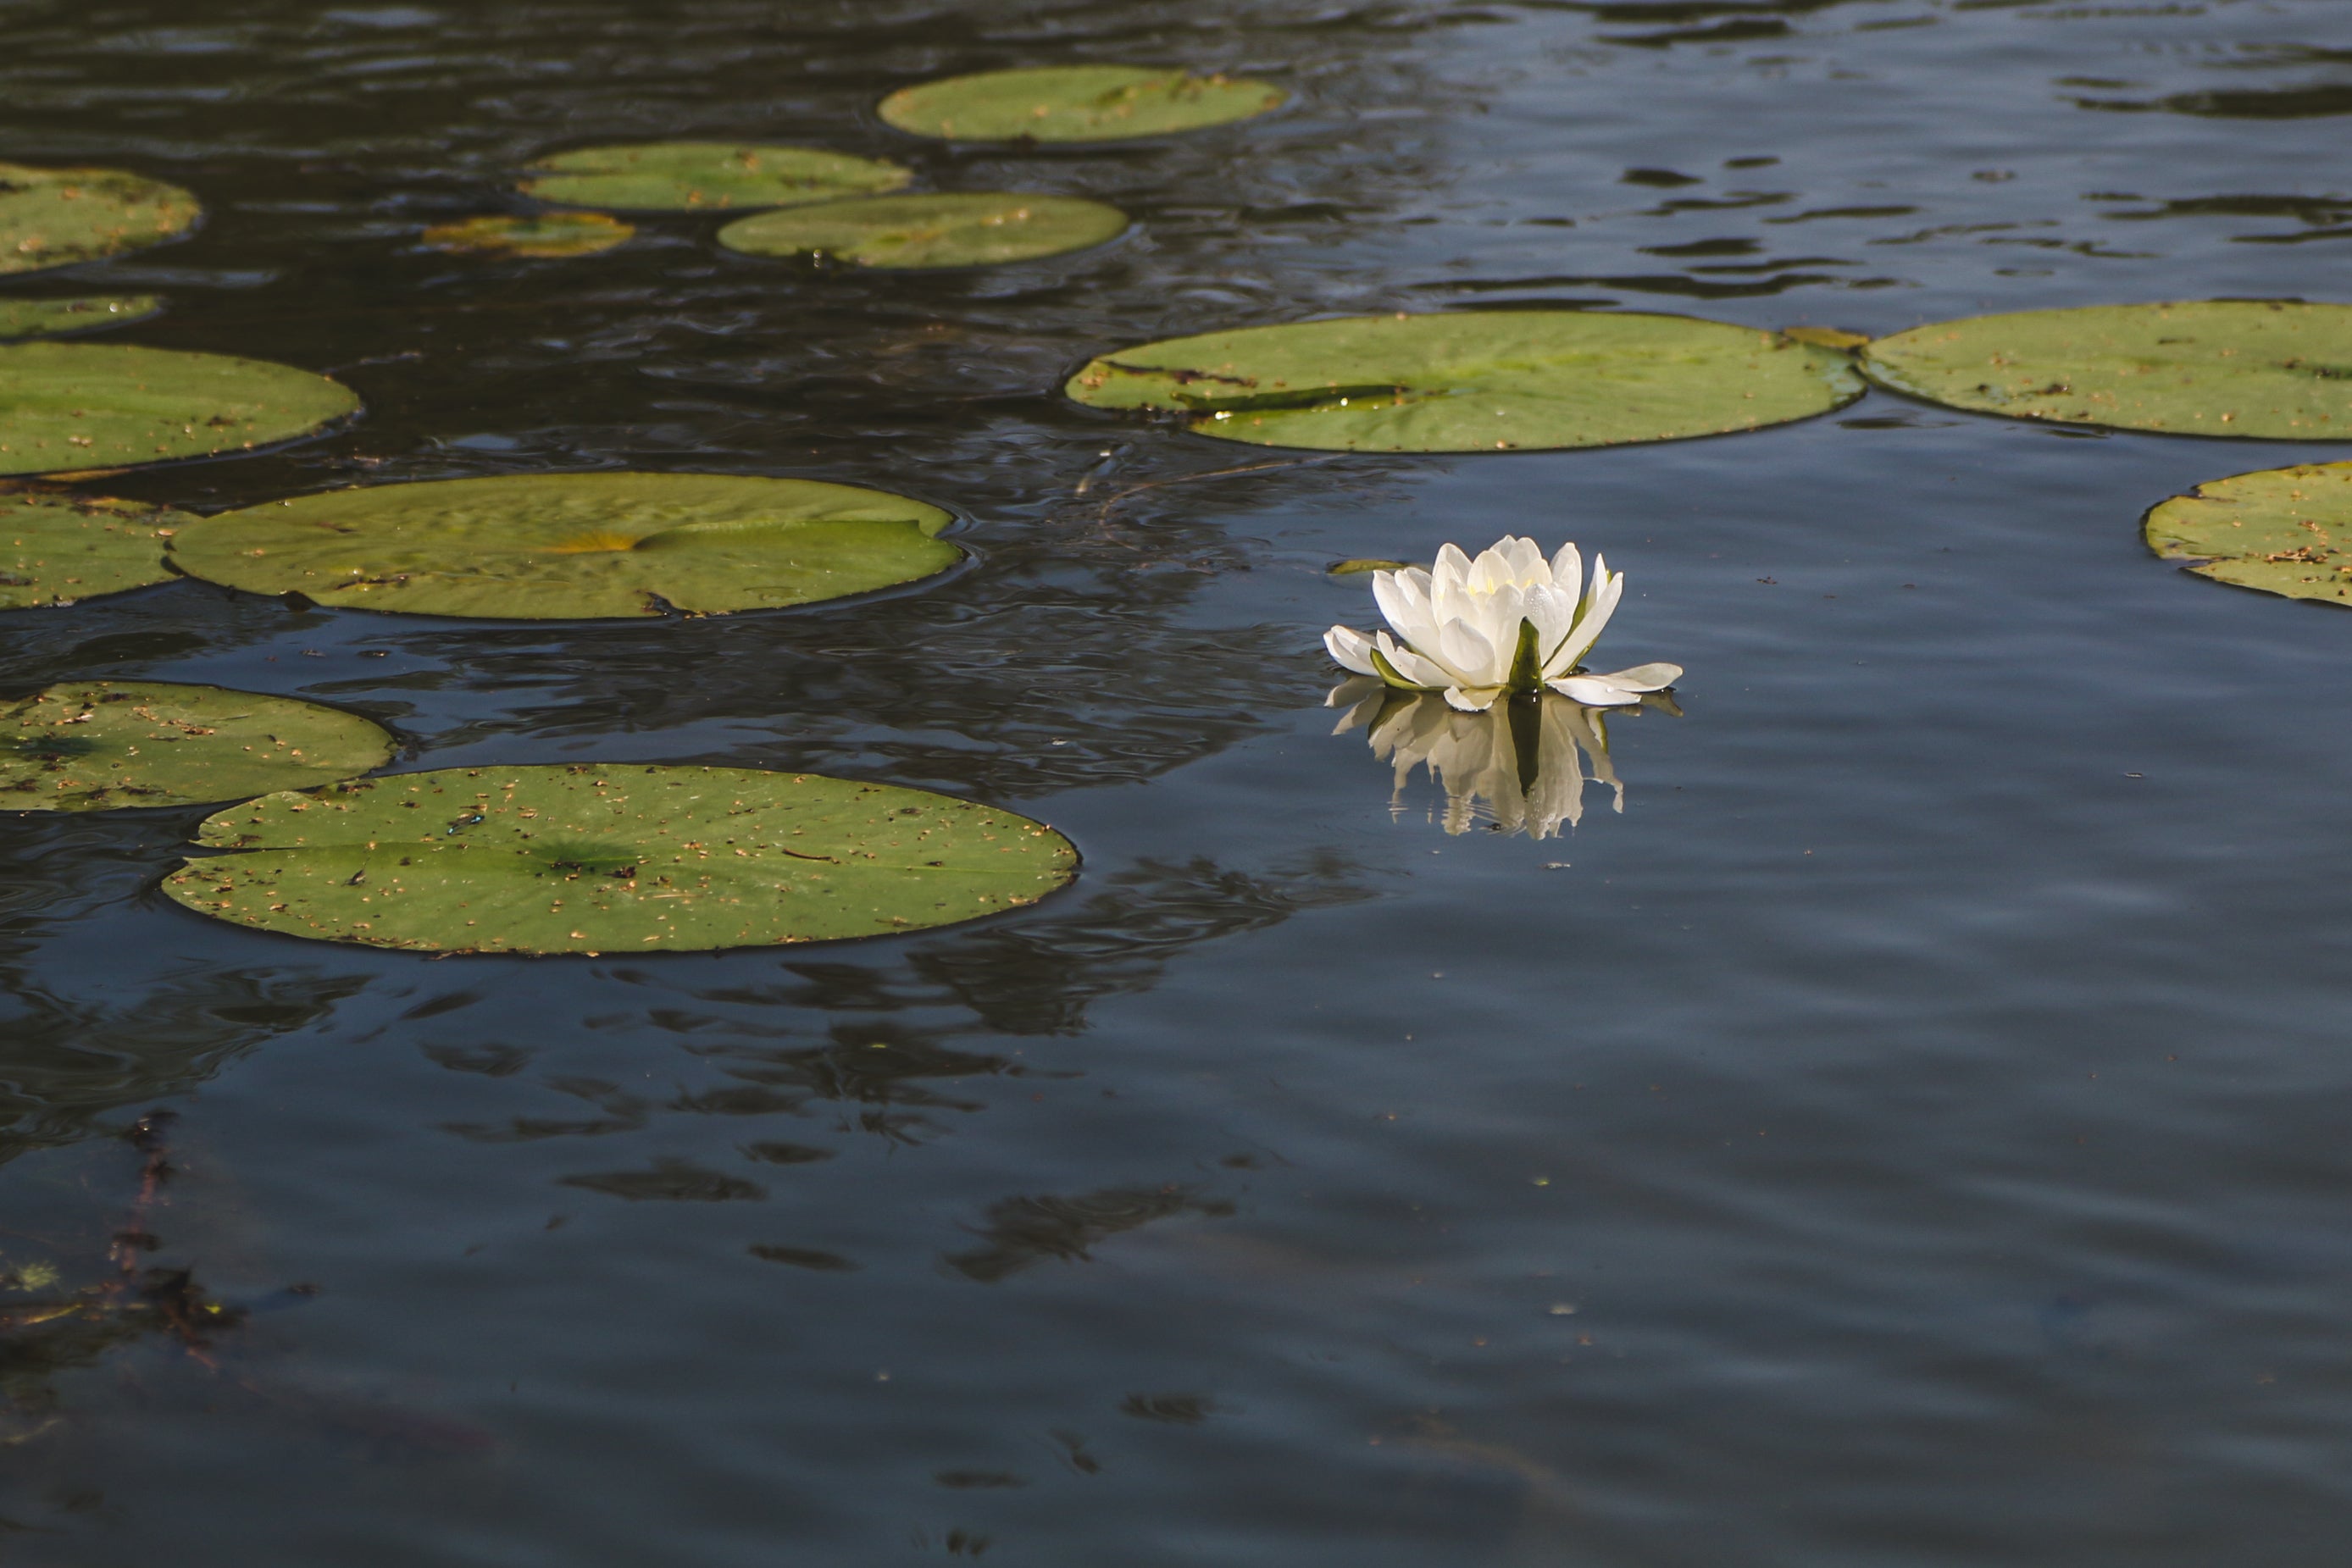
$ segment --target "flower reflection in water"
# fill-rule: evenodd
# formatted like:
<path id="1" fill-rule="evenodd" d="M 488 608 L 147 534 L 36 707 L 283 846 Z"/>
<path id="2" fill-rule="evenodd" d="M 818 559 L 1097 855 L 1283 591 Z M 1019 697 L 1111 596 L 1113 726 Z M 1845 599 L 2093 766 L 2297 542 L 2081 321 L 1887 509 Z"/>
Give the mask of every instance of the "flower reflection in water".
<path id="1" fill-rule="evenodd" d="M 1332 689 L 1326 706 L 1346 709 L 1333 734 L 1365 728 L 1374 755 L 1394 767 L 1393 812 L 1402 813 L 1404 790 L 1415 769 L 1424 767 L 1446 793 L 1442 825 L 1449 834 L 1462 834 L 1483 823 L 1493 831 L 1547 839 L 1580 821 L 1588 781 L 1610 789 L 1612 809 L 1622 812 L 1625 790 L 1609 758 L 1605 712 L 1550 692 L 1510 697 L 1481 711 L 1466 712 L 1449 705 L 1441 694 L 1400 692 L 1376 678 L 1358 676 Z M 1669 694 L 1643 695 L 1640 706 L 1679 715 Z"/>

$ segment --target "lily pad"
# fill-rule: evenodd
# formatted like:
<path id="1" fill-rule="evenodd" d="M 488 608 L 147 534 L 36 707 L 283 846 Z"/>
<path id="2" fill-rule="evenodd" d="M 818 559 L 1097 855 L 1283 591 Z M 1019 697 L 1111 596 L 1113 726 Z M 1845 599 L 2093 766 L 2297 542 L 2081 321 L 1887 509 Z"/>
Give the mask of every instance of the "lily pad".
<path id="1" fill-rule="evenodd" d="M 207 915 L 289 935 L 416 950 L 543 954 L 702 950 L 882 935 L 952 924 L 1032 903 L 1073 876 L 1076 852 L 1058 832 L 1014 813 L 919 790 L 812 775 L 736 768 L 619 764 L 457 768 L 383 777 L 303 794 L 276 794 L 212 815 L 198 831 L 200 844 L 236 852 L 191 862 L 163 884 L 172 898 Z"/>
<path id="2" fill-rule="evenodd" d="M 55 686 L 0 707 L 0 810 L 84 810 L 208 803 L 345 779 L 384 764 L 393 751 L 392 737 L 357 716 L 307 702 L 204 685 L 136 682 L 85 682 Z"/>
<path id="3" fill-rule="evenodd" d="M 575 205 L 635 210 L 739 210 L 822 202 L 899 189 L 911 181 L 911 172 L 897 163 L 809 148 L 717 142 L 668 142 L 580 149 L 541 159 L 530 166 L 536 175 L 521 183 L 523 193 L 541 200 Z"/>
<path id="4" fill-rule="evenodd" d="M 19 273 L 89 261 L 154 245 L 188 232 L 201 216 L 201 203 L 188 191 L 122 171 L 100 168 L 39 168 L 0 162 L 0 274 Z"/>
<path id="5" fill-rule="evenodd" d="M 1189 415 L 1193 432 L 1255 444 L 1332 450 L 1438 452 L 1583 447 L 1685 438 L 1748 430 L 1823 413 L 1859 397 L 1864 388 L 1846 354 L 1773 333 L 1685 317 L 1638 313 L 1517 310 L 1351 318 L 1206 334 L 1126 348 L 1088 362 L 1064 389 L 1075 401 L 1103 408 L 1160 410 Z"/>
<path id="6" fill-rule="evenodd" d="M 2277 594 L 2352 608 L 2352 462 L 2297 466 L 2245 474 L 2207 483 L 2154 507 L 2144 519 L 2144 538 L 2159 557 L 2190 563 L 2187 570 L 2215 580 Z"/>
<path id="7" fill-rule="evenodd" d="M 256 593 L 299 592 L 321 604 L 426 614 L 509 619 L 578 619 L 656 616 L 669 610 L 705 614 L 805 603 L 896 586 L 940 573 L 962 558 L 959 547 L 935 537 L 952 518 L 942 509 L 886 492 L 807 480 L 628 472 L 518 476 L 394 485 L 326 492 L 220 515 L 174 538 L 173 560 L 188 574 Z"/>
<path id="8" fill-rule="evenodd" d="M 162 308 L 162 300 L 156 296 L 94 296 L 0 300 L 0 340 L 21 340 L 57 337 L 127 324 L 152 317 Z"/>
<path id="9" fill-rule="evenodd" d="M 1024 193 L 985 193 L 885 196 L 765 214 L 731 223 L 719 235 L 721 244 L 738 251 L 764 256 L 825 254 L 866 267 L 890 268 L 959 267 L 1021 261 L 1088 248 L 1118 237 L 1129 225 L 1126 214 L 1115 207 L 1077 198 Z"/>
<path id="10" fill-rule="evenodd" d="M 1284 89 L 1264 81 L 1139 67 L 1083 65 L 1003 70 L 957 77 L 900 89 L 881 101 L 878 113 L 889 125 L 914 134 L 957 141 L 1092 141 L 1141 138 L 1219 125 L 1267 112 L 1286 101 Z"/>
<path id="11" fill-rule="evenodd" d="M 616 247 L 635 234 L 633 225 L 602 213 L 552 213 L 523 216 L 503 215 L 483 216 L 430 226 L 422 234 L 424 243 L 436 248 L 458 253 L 488 253 L 535 257 L 564 257 L 596 254 Z"/>
<path id="12" fill-rule="evenodd" d="M 167 580 L 175 575 L 164 561 L 167 540 L 179 529 L 200 522 L 194 515 L 138 502 L 55 494 L 0 494 L 0 610 L 64 604 Z"/>
<path id="13" fill-rule="evenodd" d="M 0 347 L 0 475 L 58 472 L 129 465 L 249 449 L 305 434 L 356 411 L 359 402 L 348 389 L 329 379 L 288 366 L 236 357 L 110 344 L 35 342 Z"/>
<path id="14" fill-rule="evenodd" d="M 2205 301 L 2051 309 L 1981 317 L 1925 326 L 1874 340 L 1860 355 L 1866 374 L 1893 390 L 1958 408 L 2019 418 L 2165 433 L 2259 439 L 2352 440 L 2352 306 L 2272 301 Z"/>

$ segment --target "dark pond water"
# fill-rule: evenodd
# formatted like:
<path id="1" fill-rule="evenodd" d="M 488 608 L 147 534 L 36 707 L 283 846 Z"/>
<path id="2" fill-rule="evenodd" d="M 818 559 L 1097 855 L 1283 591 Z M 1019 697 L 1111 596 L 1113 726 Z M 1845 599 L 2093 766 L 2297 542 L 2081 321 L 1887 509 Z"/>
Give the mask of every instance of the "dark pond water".
<path id="1" fill-rule="evenodd" d="M 0 4 L 0 157 L 116 163 L 190 185 L 212 214 L 193 241 L 8 290 L 156 289 L 170 313 L 121 340 L 332 368 L 368 404 L 353 428 L 279 452 L 120 478 L 114 489 L 206 510 L 352 482 L 637 465 L 892 485 L 957 509 L 978 568 L 931 590 L 809 612 L 582 628 L 307 612 L 188 581 L 0 625 L 0 682 L 151 675 L 318 697 L 394 726 L 407 766 L 650 758 L 821 769 L 985 797 L 1053 821 L 1086 854 L 1076 887 L 1009 919 L 895 941 L 669 958 L 428 961 L 215 927 L 154 891 L 199 810 L 0 822 L 6 1009 L 0 1060 L 0 1258 L 89 1281 L 134 1215 L 187 1311 L 243 1309 L 209 1346 L 16 1325 L 0 1343 L 0 1552 L 30 1564 L 890 1564 L 962 1554 L 1040 1565 L 2336 1564 L 2352 1498 L 2346 778 L 2352 777 L 2352 616 L 2200 582 L 2144 551 L 2139 512 L 2195 481 L 2344 450 L 2088 434 L 1950 413 L 1878 393 L 1834 416 L 1740 438 L 1590 453 L 1287 461 L 1059 402 L 1066 369 L 1123 341 L 1326 313 L 1572 303 L 1882 331 L 1989 308 L 2238 295 L 2346 298 L 2352 19 L 2338 0 L 1291 3 L 189 5 Z M 1514 531 L 1603 547 L 1632 584 L 1604 654 L 1684 663 L 1683 717 L 1645 712 L 1612 732 L 1626 801 L 1554 840 L 1444 830 L 1442 795 L 1329 731 L 1320 629 L 1370 616 L 1366 582 L 1322 568 Z M 721 252 L 710 220 L 658 218 L 602 258 L 499 262 L 421 249 L 425 225 L 499 209 L 513 164 L 560 145 L 677 135 L 801 141 L 910 161 L 928 185 L 1100 196 L 1139 219 L 1111 250 L 978 274 L 852 277 Z M 887 89 L 946 71 L 1099 57 L 1249 68 L 1296 90 L 1278 118 L 1148 145 L 1006 153 L 911 146 L 869 112 Z M 161 1107 L 175 1176 L 142 1211 L 132 1118 Z"/>

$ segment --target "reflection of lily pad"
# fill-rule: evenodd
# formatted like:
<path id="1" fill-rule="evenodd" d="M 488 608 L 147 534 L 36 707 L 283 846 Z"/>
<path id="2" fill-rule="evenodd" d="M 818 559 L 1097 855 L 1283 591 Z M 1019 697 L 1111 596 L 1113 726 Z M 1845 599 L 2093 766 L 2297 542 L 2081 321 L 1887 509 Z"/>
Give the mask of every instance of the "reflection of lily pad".
<path id="1" fill-rule="evenodd" d="M 2352 440 L 2352 306 L 2260 301 L 2210 301 L 2050 309 L 1989 316 L 1924 326 L 1873 341 L 1860 356 L 1866 373 L 1893 390 L 1951 406 L 2019 418 L 2212 436 L 2307 440 Z"/>
<path id="2" fill-rule="evenodd" d="M 501 476 L 336 490 L 220 515 L 173 540 L 173 561 L 191 575 L 261 594 L 299 591 L 323 604 L 428 614 L 518 619 L 648 617 L 670 609 L 700 614 L 798 604 L 892 587 L 939 573 L 961 558 L 959 548 L 935 537 L 951 518 L 943 509 L 885 492 L 813 481 L 687 474 L 599 473 Z"/>
<path id="3" fill-rule="evenodd" d="M 914 134 L 961 141 L 1087 141 L 1139 138 L 1213 126 L 1267 112 L 1284 102 L 1284 90 L 1264 81 L 1136 67 L 1084 65 L 1003 70 L 953 78 L 899 89 L 882 101 L 878 112 L 887 123 Z"/>
<path id="4" fill-rule="evenodd" d="M 0 708 L 0 810 L 80 810 L 206 803 L 345 779 L 382 765 L 392 754 L 392 738 L 376 725 L 340 710 L 288 698 L 197 685 L 131 682 L 90 682 L 55 686 Z"/>
<path id="5" fill-rule="evenodd" d="M 2245 474 L 2200 485 L 2190 494 L 2166 501 L 2146 515 L 2143 537 L 2162 558 L 2190 562 L 2189 570 L 2216 580 L 2278 594 L 2352 608 L 2352 462 L 2297 466 Z"/>
<path id="6" fill-rule="evenodd" d="M 1498 311 L 1354 318 L 1205 334 L 1124 349 L 1088 362 L 1065 388 L 1071 398 L 1097 407 L 1189 413 L 1195 433 L 1270 445 L 1368 451 L 1458 451 L 1596 446 L 1730 433 L 1810 416 L 1850 402 L 1864 389 L 1846 355 L 1768 332 L 1678 316 L 1570 311 Z"/>
<path id="7" fill-rule="evenodd" d="M 201 521 L 193 515 L 131 501 L 61 495 L 18 494 L 0 496 L 0 610 L 68 603 L 166 580 L 174 575 L 164 563 L 165 541 L 180 528 Z"/>
<path id="8" fill-rule="evenodd" d="M 672 142 L 581 149 L 539 160 L 520 189 L 538 199 L 570 204 L 632 210 L 749 209 L 820 202 L 896 190 L 909 183 L 911 172 L 896 163 L 800 147 L 707 142 Z"/>
<path id="9" fill-rule="evenodd" d="M 162 301 L 155 296 L 97 296 L 0 300 L 0 340 L 58 337 L 135 322 L 158 313 Z"/>
<path id="10" fill-rule="evenodd" d="M 0 347 L 0 475 L 56 472 L 127 465 L 249 449 L 305 434 L 357 410 L 358 401 L 349 390 L 331 380 L 287 366 L 228 356 L 108 344 L 35 342 Z"/>
<path id="11" fill-rule="evenodd" d="M 99 168 L 37 168 L 0 162 L 0 274 L 18 273 L 88 261 L 155 245 L 188 231 L 202 214 L 199 201 L 185 190 L 121 171 Z"/>
<path id="12" fill-rule="evenodd" d="M 951 267 L 1006 263 L 1066 253 L 1103 244 L 1125 232 L 1129 220 L 1118 209 L 1098 203 L 1064 196 L 991 193 L 887 196 L 761 214 L 729 225 L 719 236 L 728 247 L 755 255 L 826 254 L 864 266 L 890 268 Z"/>
<path id="13" fill-rule="evenodd" d="M 543 953 L 712 949 L 878 935 L 948 925 L 1032 903 L 1072 876 L 1076 852 L 1059 833 L 1014 813 L 908 789 L 790 772 L 621 764 L 458 768 L 379 778 L 306 794 L 277 794 L 214 814 L 199 831 L 203 845 L 240 852 L 192 862 L 164 883 L 169 895 L 205 915 L 287 934 L 420 950 Z"/>
<path id="14" fill-rule="evenodd" d="M 621 245 L 635 233 L 632 225 L 601 213 L 552 213 L 521 216 L 506 215 L 484 216 L 434 225 L 423 233 L 424 243 L 436 248 L 458 253 L 489 253 L 537 257 L 562 257 L 597 254 Z"/>

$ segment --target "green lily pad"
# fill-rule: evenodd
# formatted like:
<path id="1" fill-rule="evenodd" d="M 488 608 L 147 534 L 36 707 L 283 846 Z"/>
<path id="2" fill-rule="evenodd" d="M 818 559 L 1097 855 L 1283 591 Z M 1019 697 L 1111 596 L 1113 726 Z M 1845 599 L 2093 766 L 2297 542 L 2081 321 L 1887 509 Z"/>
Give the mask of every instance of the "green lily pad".
<path id="1" fill-rule="evenodd" d="M 336 382 L 292 367 L 229 356 L 109 344 L 37 342 L 0 347 L 0 474 L 29 474 L 121 466 L 248 449 L 306 434 L 358 409 L 357 397 Z"/>
<path id="2" fill-rule="evenodd" d="M 580 149 L 541 159 L 530 166 L 536 175 L 521 183 L 523 193 L 541 200 L 575 205 L 635 210 L 741 210 L 822 202 L 900 189 L 911 180 L 911 172 L 897 163 L 802 147 L 710 142 L 670 142 Z"/>
<path id="3" fill-rule="evenodd" d="M 2191 563 L 2187 570 L 2214 580 L 2352 609 L 2352 462 L 2294 466 L 2246 474 L 2207 483 L 2154 507 L 2144 519 L 2144 538 L 2159 557 Z"/>
<path id="4" fill-rule="evenodd" d="M 1106 243 L 1126 231 L 1129 219 L 1116 207 L 1077 198 L 1024 193 L 986 193 L 884 196 L 760 214 L 730 224 L 719 235 L 721 244 L 738 251 L 764 256 L 825 254 L 862 266 L 887 268 L 958 267 L 1015 262 L 1085 249 Z"/>
<path id="5" fill-rule="evenodd" d="M 0 340 L 21 340 L 57 337 L 128 324 L 152 317 L 160 311 L 163 301 L 156 296 L 93 296 L 0 300 Z"/>
<path id="6" fill-rule="evenodd" d="M 960 548 L 935 536 L 952 519 L 943 509 L 885 492 L 809 480 L 625 472 L 518 476 L 383 486 L 327 492 L 219 515 L 173 538 L 173 561 L 190 575 L 260 594 L 299 592 L 321 604 L 426 614 L 511 619 L 579 619 L 714 613 L 806 603 L 896 586 L 941 572 L 962 558 Z"/>
<path id="7" fill-rule="evenodd" d="M 1076 852 L 1058 832 L 1009 811 L 909 789 L 809 775 L 737 768 L 618 764 L 457 768 L 383 777 L 302 794 L 275 794 L 213 815 L 200 828 L 198 842 L 233 853 L 191 862 L 163 884 L 168 895 L 205 915 L 283 934 L 415 950 L 548 954 L 702 950 L 882 935 L 952 924 L 1032 903 L 1073 876 Z"/>
<path id="8" fill-rule="evenodd" d="M 1283 89 L 1263 81 L 1139 67 L 1083 65 L 1003 70 L 957 77 L 900 89 L 881 101 L 878 113 L 891 126 L 914 134 L 957 141 L 1092 141 L 1141 138 L 1219 125 L 1267 112 L 1286 101 Z"/>
<path id="9" fill-rule="evenodd" d="M 1102 408 L 1161 410 L 1188 415 L 1194 433 L 1267 445 L 1365 451 L 1479 451 L 1599 446 L 1725 434 L 1812 416 L 1850 402 L 1864 391 L 1848 355 L 1778 334 L 1678 316 L 1616 312 L 1511 311 L 1351 318 L 1206 334 L 1123 349 L 1088 362 L 1064 389 L 1076 401 Z"/>
<path id="10" fill-rule="evenodd" d="M 40 168 L 0 162 L 0 274 L 20 273 L 88 261 L 152 246 L 182 235 L 194 226 L 203 212 L 199 201 L 186 190 L 121 171 L 99 168 Z"/>
<path id="11" fill-rule="evenodd" d="M 138 502 L 55 494 L 0 494 L 0 610 L 63 604 L 165 581 L 175 575 L 163 560 L 168 539 L 180 529 L 201 521 L 194 515 Z"/>
<path id="12" fill-rule="evenodd" d="M 1874 340 L 1860 355 L 1864 372 L 1889 389 L 1958 408 L 2018 418 L 2167 433 L 2261 439 L 2352 440 L 2352 306 L 2268 301 L 2203 301 L 2027 311 L 1931 324 Z"/>
<path id="13" fill-rule="evenodd" d="M 307 702 L 204 685 L 136 682 L 83 682 L 55 686 L 0 707 L 0 810 L 84 810 L 208 803 L 333 782 L 383 765 L 393 751 L 392 737 L 357 716 Z"/>
<path id="14" fill-rule="evenodd" d="M 635 235 L 634 226 L 602 213 L 553 213 L 523 216 L 503 215 L 482 216 L 430 226 L 421 235 L 425 245 L 454 253 L 488 253 L 535 257 L 564 257 L 597 254 L 618 246 Z"/>

